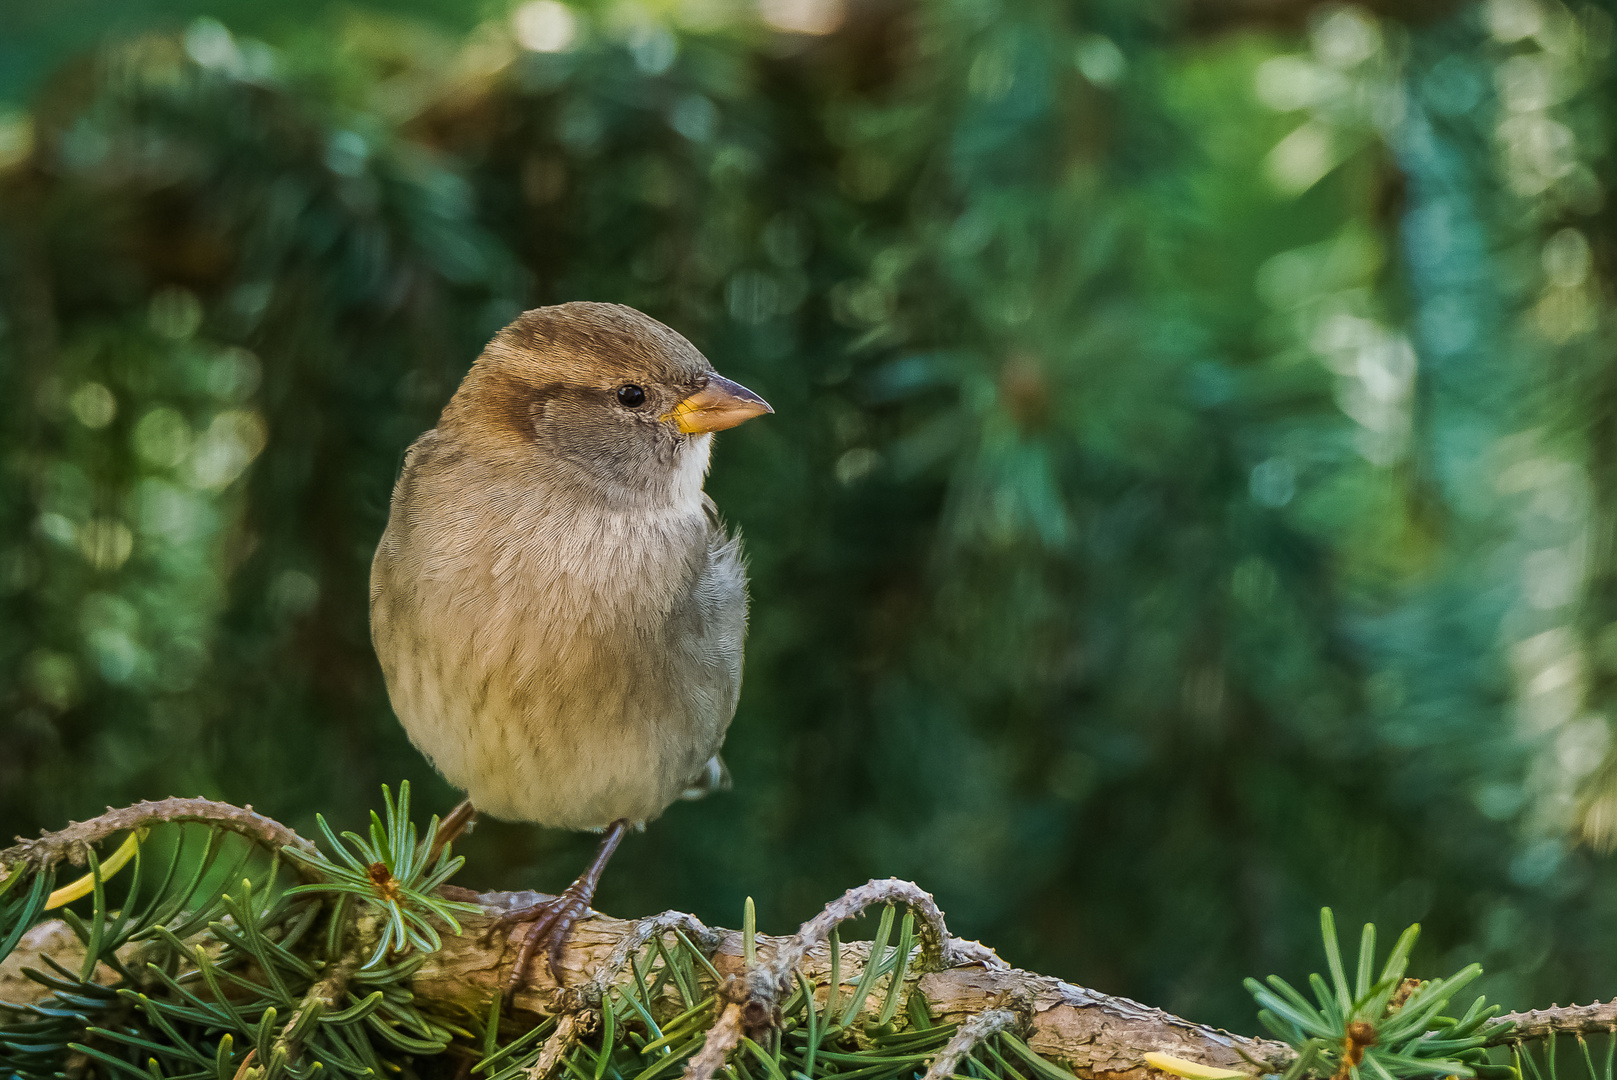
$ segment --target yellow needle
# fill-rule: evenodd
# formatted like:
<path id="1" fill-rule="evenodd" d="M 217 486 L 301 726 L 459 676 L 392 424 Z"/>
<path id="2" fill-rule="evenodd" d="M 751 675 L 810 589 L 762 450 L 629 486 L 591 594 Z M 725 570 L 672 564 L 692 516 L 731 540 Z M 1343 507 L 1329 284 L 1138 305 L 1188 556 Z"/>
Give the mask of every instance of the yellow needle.
<path id="1" fill-rule="evenodd" d="M 1189 1080 L 1232 1080 L 1248 1075 L 1239 1071 L 1213 1067 L 1157 1052 L 1151 1052 L 1143 1055 L 1146 1062 L 1158 1070 Z"/>
<path id="2" fill-rule="evenodd" d="M 137 850 L 144 829 L 137 829 L 132 831 L 115 852 L 98 866 L 101 880 L 105 881 L 118 872 Z M 46 910 L 62 906 L 90 893 L 95 885 L 96 874 L 92 873 L 53 891 L 47 899 L 45 906 Z"/>

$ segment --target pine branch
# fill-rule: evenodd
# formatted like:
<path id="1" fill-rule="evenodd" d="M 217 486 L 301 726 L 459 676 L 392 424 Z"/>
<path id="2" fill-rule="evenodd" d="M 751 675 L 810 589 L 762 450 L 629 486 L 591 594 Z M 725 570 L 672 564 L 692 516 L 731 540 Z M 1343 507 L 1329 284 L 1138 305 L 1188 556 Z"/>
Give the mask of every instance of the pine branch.
<path id="1" fill-rule="evenodd" d="M 1017 1031 L 1038 1054 L 1066 1065 L 1081 1077 L 1104 1077 L 1108 1080 L 1142 1080 L 1152 1074 L 1141 1058 L 1145 1052 L 1159 1052 L 1208 1065 L 1251 1072 L 1281 1072 L 1293 1055 L 1283 1043 L 1244 1037 L 1197 1024 L 1144 1005 L 1008 966 L 981 944 L 950 937 L 945 942 L 956 958 L 952 966 L 918 975 L 915 981 L 937 1022 L 966 1024 L 994 1010 L 997 1029 Z M 482 914 L 465 916 L 463 934 L 445 937 L 443 949 L 428 959 L 409 984 L 418 1004 L 435 1012 L 485 1015 L 520 944 L 521 926 L 499 941 L 484 939 L 495 920 L 508 909 L 546 899 L 534 892 L 476 894 L 446 886 L 445 894 L 480 905 Z M 626 964 L 613 964 L 627 944 L 642 943 L 673 926 L 701 926 L 692 916 L 669 912 L 636 922 L 598 914 L 580 923 L 560 963 L 571 990 L 558 990 L 542 966 L 536 964 L 530 985 L 515 995 L 513 1009 L 532 1018 L 566 1017 L 595 1005 L 615 966 L 626 977 Z M 720 929 L 703 934 L 713 946 L 709 959 L 720 975 L 746 982 L 741 932 Z M 43 967 L 42 956 L 78 944 L 70 933 L 52 932 L 48 923 L 35 935 L 46 947 L 32 950 L 26 942 L 0 968 L 0 982 L 20 967 Z M 827 943 L 807 949 L 799 969 L 824 1003 L 829 985 L 830 955 Z M 846 1002 L 853 976 L 863 972 L 871 943 L 851 941 L 840 946 L 841 999 Z M 757 935 L 760 962 L 793 952 L 797 938 Z M 38 999 L 48 992 L 41 984 L 27 984 Z M 873 987 L 869 998 L 878 1004 L 886 989 Z M 1005 1024 L 1006 1011 L 1016 1018 L 1014 1024 Z"/>
<path id="2" fill-rule="evenodd" d="M 1154 1073 L 1142 1056 L 1149 1051 L 1249 1074 L 1281 1071 L 1295 1055 L 1285 1044 L 1228 1034 L 1133 1002 L 1011 967 L 981 944 L 951 937 L 932 897 L 911 883 L 889 878 L 851 890 L 789 938 L 708 929 L 691 915 L 670 912 L 633 922 L 596 914 L 579 925 L 560 961 L 568 987 L 556 987 L 541 964 L 511 1004 L 530 1020 L 558 1021 L 532 1076 L 549 1073 L 581 1033 L 594 1028 L 606 997 L 635 982 L 634 957 L 647 945 L 684 938 L 706 957 L 718 980 L 716 1005 L 722 1028 L 710 1031 L 710 1054 L 699 1054 L 686 1065 L 686 1074 L 699 1080 L 722 1064 L 721 1049 L 750 1045 L 779 1017 L 781 1000 L 793 984 L 812 989 L 817 1008 L 835 993 L 840 1011 L 862 995 L 860 1007 L 907 1024 L 892 1002 L 918 1001 L 933 1024 L 960 1024 L 960 1036 L 936 1056 L 962 1055 L 995 1031 L 1017 1036 L 1038 1056 L 1065 1065 L 1081 1078 L 1141 1080 Z M 499 915 L 541 898 L 533 893 L 476 893 L 444 885 L 436 894 L 445 900 L 475 905 L 408 976 L 406 985 L 416 1007 L 436 1016 L 487 1017 L 518 948 L 523 927 L 490 937 Z M 0 853 L 0 859 L 42 866 L 73 857 L 98 839 L 155 822 L 199 821 L 231 829 L 273 848 L 313 851 L 313 845 L 278 823 L 246 810 L 201 800 L 172 799 L 119 809 Z M 0 980 L 14 1005 L 45 998 L 50 991 L 44 984 L 14 981 L 23 968 L 47 969 L 51 960 L 71 964 L 84 953 L 75 934 L 57 932 L 49 922 L 36 927 L 0 967 Z M 839 943 L 835 927 L 869 907 L 893 902 L 911 910 L 894 950 L 886 948 L 892 909 L 888 909 L 876 942 Z M 333 1006 L 353 965 L 339 963 L 303 995 L 301 1009 Z M 279 1058 L 296 1061 L 298 1014 L 279 1028 Z M 902 979 L 898 994 L 887 984 Z"/>

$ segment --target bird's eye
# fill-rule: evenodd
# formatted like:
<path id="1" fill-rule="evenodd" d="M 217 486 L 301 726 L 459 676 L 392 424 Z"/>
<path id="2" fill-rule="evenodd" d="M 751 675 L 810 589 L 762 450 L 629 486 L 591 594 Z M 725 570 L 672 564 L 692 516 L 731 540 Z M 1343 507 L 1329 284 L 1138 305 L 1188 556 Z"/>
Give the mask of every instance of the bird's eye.
<path id="1" fill-rule="evenodd" d="M 627 408 L 637 408 L 644 404 L 646 397 L 644 390 L 638 385 L 629 384 L 619 387 L 616 393 L 618 401 Z"/>

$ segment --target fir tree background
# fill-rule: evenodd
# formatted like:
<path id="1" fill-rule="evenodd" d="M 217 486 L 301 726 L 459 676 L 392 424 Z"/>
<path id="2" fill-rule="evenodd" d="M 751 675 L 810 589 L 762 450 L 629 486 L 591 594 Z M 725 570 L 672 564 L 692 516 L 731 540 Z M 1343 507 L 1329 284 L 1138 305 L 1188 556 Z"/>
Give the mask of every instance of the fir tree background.
<path id="1" fill-rule="evenodd" d="M 671 812 L 625 844 L 597 905 L 626 917 L 674 907 L 728 924 L 751 895 L 760 926 L 785 930 L 867 877 L 908 876 L 936 893 L 956 933 L 992 944 L 1011 962 L 1232 1028 L 1252 1029 L 1243 976 L 1317 967 L 1319 906 L 1391 927 L 1422 921 L 1422 968 L 1486 967 L 1476 988 L 1509 1008 L 1617 994 L 1617 765 L 1607 761 L 1617 684 L 1617 422 L 1614 5 L 1543 0 L 1328 6 L 1291 0 L 551 0 L 363 4 L 79 0 L 0 7 L 0 829 L 27 835 L 140 798 L 195 794 L 254 806 L 314 836 L 314 814 L 358 828 L 381 783 L 410 779 L 422 814 L 454 803 L 392 719 L 366 630 L 367 568 L 403 448 L 432 421 L 485 339 L 523 308 L 578 298 L 627 302 L 673 325 L 778 411 L 721 438 L 708 490 L 748 539 L 754 603 L 742 704 L 726 748 L 736 790 Z M 560 889 L 586 860 L 592 838 L 487 821 L 463 844 L 463 886 Z"/>

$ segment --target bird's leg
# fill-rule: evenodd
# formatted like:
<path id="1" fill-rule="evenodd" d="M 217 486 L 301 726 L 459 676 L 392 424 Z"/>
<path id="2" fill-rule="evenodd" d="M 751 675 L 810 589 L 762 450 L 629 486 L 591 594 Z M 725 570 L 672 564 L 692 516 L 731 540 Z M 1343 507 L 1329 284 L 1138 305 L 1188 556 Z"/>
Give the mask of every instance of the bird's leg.
<path id="1" fill-rule="evenodd" d="M 469 829 L 476 819 L 476 811 L 469 798 L 460 802 L 441 823 L 428 857 L 429 865 L 437 859 L 442 850 Z"/>
<path id="2" fill-rule="evenodd" d="M 561 894 L 547 901 L 508 912 L 497 920 L 492 929 L 497 931 L 517 923 L 530 923 L 506 983 L 504 992 L 508 999 L 524 982 L 529 964 L 540 943 L 548 941 L 547 956 L 549 972 L 558 986 L 564 985 L 558 962 L 575 923 L 587 912 L 604 868 L 629 828 L 628 820 L 619 820 L 608 826 L 595 858 L 582 874 Z"/>

